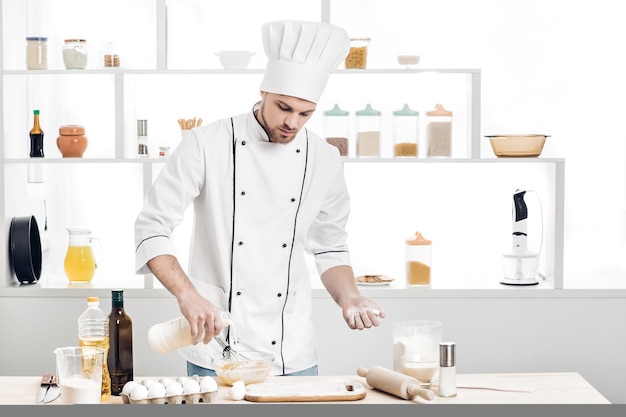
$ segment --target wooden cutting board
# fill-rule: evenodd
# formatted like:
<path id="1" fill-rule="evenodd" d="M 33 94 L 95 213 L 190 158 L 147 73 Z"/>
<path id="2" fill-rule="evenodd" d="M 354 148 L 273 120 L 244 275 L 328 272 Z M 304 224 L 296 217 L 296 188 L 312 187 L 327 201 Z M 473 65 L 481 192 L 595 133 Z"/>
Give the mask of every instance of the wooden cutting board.
<path id="1" fill-rule="evenodd" d="M 351 401 L 360 400 L 366 397 L 366 388 L 359 382 L 347 380 L 340 381 L 324 382 L 306 381 L 293 381 L 286 383 L 276 381 L 253 384 L 246 387 L 246 392 L 245 399 L 254 402 L 306 402 L 329 401 Z"/>

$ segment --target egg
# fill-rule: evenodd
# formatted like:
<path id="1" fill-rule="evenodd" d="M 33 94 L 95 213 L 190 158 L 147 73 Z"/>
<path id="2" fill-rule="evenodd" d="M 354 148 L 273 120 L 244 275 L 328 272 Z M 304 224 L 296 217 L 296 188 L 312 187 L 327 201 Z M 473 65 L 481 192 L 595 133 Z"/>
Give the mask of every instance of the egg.
<path id="1" fill-rule="evenodd" d="M 217 384 L 214 378 L 209 376 L 205 376 L 207 377 L 203 377 L 200 383 L 200 392 L 213 392 L 217 390 Z"/>
<path id="2" fill-rule="evenodd" d="M 151 386 L 150 385 L 154 383 L 156 381 L 149 379 L 144 379 L 146 380 L 142 380 L 141 383 L 143 385 L 147 388 Z"/>
<path id="3" fill-rule="evenodd" d="M 138 385 L 139 384 L 135 381 L 129 381 L 123 386 L 122 393 L 126 395 L 130 395 L 130 393 L 134 387 Z"/>
<path id="4" fill-rule="evenodd" d="M 129 395 L 132 400 L 142 400 L 147 399 L 148 395 L 148 390 L 145 386 L 141 384 L 137 384 L 132 390 Z"/>
<path id="5" fill-rule="evenodd" d="M 229 398 L 236 401 L 241 400 L 245 398 L 246 390 L 245 385 L 243 381 L 235 381 L 229 391 Z"/>
<path id="6" fill-rule="evenodd" d="M 195 380 L 191 379 L 187 379 L 183 385 L 183 393 L 187 395 L 188 394 L 193 394 L 198 393 L 200 392 L 200 388 L 199 383 Z"/>
<path id="7" fill-rule="evenodd" d="M 181 384 L 177 381 L 171 381 L 166 387 L 166 396 L 172 396 L 181 395 L 183 392 L 183 388 Z"/>
<path id="8" fill-rule="evenodd" d="M 169 378 L 162 378 L 158 381 L 165 387 L 167 387 L 173 380 Z"/>
<path id="9" fill-rule="evenodd" d="M 164 385 L 159 382 L 155 382 L 149 386 L 148 389 L 148 398 L 159 398 L 164 397 L 166 393 L 166 389 Z"/>

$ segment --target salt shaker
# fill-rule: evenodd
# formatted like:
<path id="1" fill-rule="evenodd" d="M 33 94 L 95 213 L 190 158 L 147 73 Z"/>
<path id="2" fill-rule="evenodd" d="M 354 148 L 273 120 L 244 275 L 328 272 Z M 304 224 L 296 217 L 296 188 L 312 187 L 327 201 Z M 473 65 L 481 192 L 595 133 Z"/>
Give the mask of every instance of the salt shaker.
<path id="1" fill-rule="evenodd" d="M 138 151 L 137 155 L 140 157 L 149 157 L 148 138 L 148 129 L 147 125 L 148 121 L 146 120 L 137 120 L 137 133 Z"/>
<path id="2" fill-rule="evenodd" d="M 452 153 L 452 113 L 444 108 L 441 104 L 437 104 L 434 109 L 426 113 L 426 130 L 427 152 L 427 157 L 450 157 Z"/>
<path id="3" fill-rule="evenodd" d="M 440 397 L 455 397 L 457 393 L 456 377 L 455 342 L 442 342 L 439 344 L 440 350 L 440 359 L 439 386 L 437 395 Z"/>

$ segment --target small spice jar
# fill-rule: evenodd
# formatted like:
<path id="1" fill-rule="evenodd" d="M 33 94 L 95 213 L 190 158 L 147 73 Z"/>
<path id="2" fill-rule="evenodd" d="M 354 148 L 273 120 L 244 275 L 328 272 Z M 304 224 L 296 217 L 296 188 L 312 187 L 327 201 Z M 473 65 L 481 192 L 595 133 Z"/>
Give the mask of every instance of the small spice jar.
<path id="1" fill-rule="evenodd" d="M 85 69 L 87 65 L 88 51 L 86 39 L 66 39 L 62 51 L 64 64 L 66 69 Z"/>
<path id="2" fill-rule="evenodd" d="M 59 128 L 59 136 L 57 139 L 57 146 L 63 157 L 82 157 L 87 147 L 88 141 L 85 135 L 85 127 L 78 125 L 64 125 Z"/>
<path id="3" fill-rule="evenodd" d="M 406 103 L 402 109 L 393 112 L 392 125 L 392 131 L 394 147 L 393 152 L 394 157 L 418 157 L 419 127 L 419 112 L 411 110 Z"/>
<path id="4" fill-rule="evenodd" d="M 427 152 L 427 157 L 450 157 L 452 153 L 452 112 L 446 110 L 441 104 L 437 104 L 434 109 L 426 113 L 426 130 Z"/>
<path id="5" fill-rule="evenodd" d="M 26 68 L 29 70 L 43 70 L 47 69 L 47 37 L 26 37 L 27 46 L 26 47 Z"/>
<path id="6" fill-rule="evenodd" d="M 326 141 L 331 144 L 337 147 L 341 156 L 348 156 L 349 152 L 349 142 L 348 138 L 349 132 L 349 112 L 341 109 L 336 103 L 332 109 L 324 112 L 324 126 Z"/>
<path id="7" fill-rule="evenodd" d="M 356 117 L 357 132 L 356 153 L 358 157 L 380 157 L 380 152 L 381 134 L 380 130 L 381 124 L 381 112 L 372 108 L 371 104 L 367 104 L 365 108 L 355 113 Z"/>
<path id="8" fill-rule="evenodd" d="M 345 59 L 345 69 L 365 69 L 367 62 L 367 57 L 368 49 L 371 38 L 367 37 L 358 37 L 349 39 L 351 44 L 349 52 Z"/>
<path id="9" fill-rule="evenodd" d="M 405 248 L 407 284 L 411 286 L 430 286 L 431 282 L 431 257 L 432 241 L 424 238 L 420 232 L 416 232 L 414 237 L 406 240 Z"/>

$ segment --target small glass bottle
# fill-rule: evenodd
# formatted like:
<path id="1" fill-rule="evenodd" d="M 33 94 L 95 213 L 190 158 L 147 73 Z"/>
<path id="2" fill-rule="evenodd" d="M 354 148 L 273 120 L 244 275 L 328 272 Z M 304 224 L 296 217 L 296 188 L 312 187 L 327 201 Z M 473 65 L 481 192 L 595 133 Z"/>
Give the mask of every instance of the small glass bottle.
<path id="1" fill-rule="evenodd" d="M 29 132 L 30 140 L 30 157 L 44 157 L 44 133 L 41 128 L 40 123 L 40 110 L 33 110 L 34 117 L 33 126 Z"/>
<path id="2" fill-rule="evenodd" d="M 47 70 L 47 37 L 26 37 L 27 46 L 26 47 L 26 68 L 29 70 Z"/>
<path id="3" fill-rule="evenodd" d="M 410 109 L 408 104 L 404 104 L 402 109 L 393 112 L 393 118 L 392 129 L 394 148 L 393 153 L 394 157 L 418 157 L 419 129 L 419 113 Z"/>
<path id="4" fill-rule="evenodd" d="M 427 157 L 450 157 L 452 153 L 452 112 L 446 110 L 441 104 L 437 104 L 434 109 L 426 113 L 426 130 L 427 152 Z"/>
<path id="5" fill-rule="evenodd" d="M 420 232 L 416 232 L 414 237 L 406 240 L 405 250 L 406 250 L 406 274 L 408 286 L 430 286 L 431 282 L 431 257 L 432 241 L 424 238 Z"/>
<path id="6" fill-rule="evenodd" d="M 123 290 L 112 290 L 112 307 L 109 317 L 109 324 L 110 346 L 107 363 L 111 379 L 111 391 L 112 395 L 119 396 L 123 388 L 126 383 L 133 380 L 133 349 L 132 326 L 132 320 L 129 315 L 125 312 Z"/>
<path id="7" fill-rule="evenodd" d="M 324 124 L 326 141 L 331 144 L 337 147 L 341 156 L 349 156 L 349 112 L 342 110 L 336 103 L 332 109 L 324 112 Z"/>
<path id="8" fill-rule="evenodd" d="M 440 397 L 456 397 L 457 393 L 456 377 L 455 342 L 441 342 L 439 346 L 440 355 L 439 386 L 437 395 Z"/>
<path id="9" fill-rule="evenodd" d="M 147 126 L 148 120 L 137 120 L 137 131 L 138 153 L 138 157 L 149 157 L 148 138 L 148 130 Z"/>
<path id="10" fill-rule="evenodd" d="M 380 157 L 381 131 L 381 112 L 372 108 L 373 107 L 368 103 L 364 109 L 356 112 L 357 136 L 356 147 L 357 149 L 356 154 L 360 157 Z"/>

